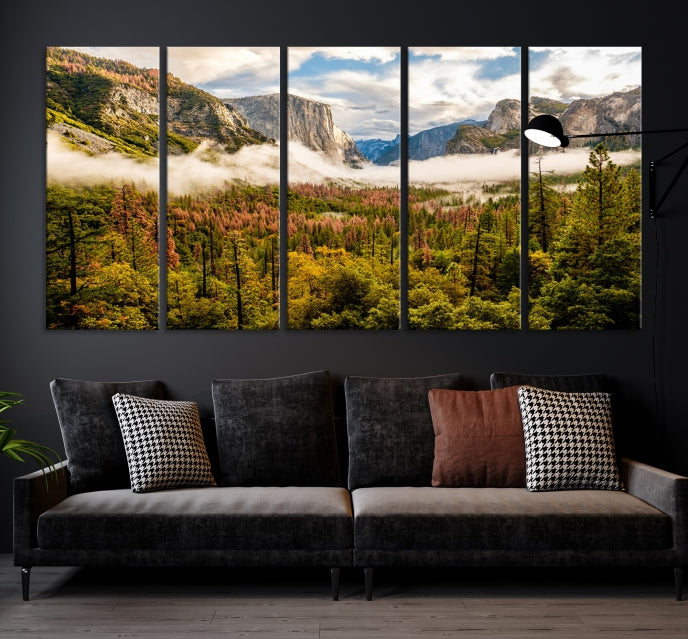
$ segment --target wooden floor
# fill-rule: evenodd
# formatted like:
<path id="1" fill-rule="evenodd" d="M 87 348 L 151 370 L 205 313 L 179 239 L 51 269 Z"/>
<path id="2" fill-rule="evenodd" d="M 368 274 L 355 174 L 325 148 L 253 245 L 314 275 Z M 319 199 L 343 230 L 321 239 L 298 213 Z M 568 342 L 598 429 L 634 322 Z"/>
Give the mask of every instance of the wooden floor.
<path id="1" fill-rule="evenodd" d="M 476 637 L 517 638 L 551 637 L 562 638 L 670 637 L 688 639 L 688 601 L 675 602 L 671 571 L 563 571 L 469 570 L 376 570 L 373 602 L 365 600 L 362 575 L 358 570 L 343 570 L 340 601 L 330 600 L 328 570 L 178 570 L 33 568 L 30 601 L 21 600 L 20 575 L 10 555 L 0 555 L 0 637 L 62 638 L 144 638 L 178 639 L 223 637 L 333 639 L 471 638 Z"/>

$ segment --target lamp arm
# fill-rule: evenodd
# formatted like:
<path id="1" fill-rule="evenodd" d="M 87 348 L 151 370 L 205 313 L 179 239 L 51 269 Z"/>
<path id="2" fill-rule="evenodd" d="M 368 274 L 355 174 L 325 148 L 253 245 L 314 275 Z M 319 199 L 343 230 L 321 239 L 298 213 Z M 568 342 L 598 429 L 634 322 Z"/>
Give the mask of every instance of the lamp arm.
<path id="1" fill-rule="evenodd" d="M 624 131 L 609 133 L 578 134 L 567 135 L 568 139 L 579 138 L 603 137 L 616 136 L 637 135 L 650 134 L 667 133 L 684 132 L 688 132 L 688 128 L 682 128 L 680 129 L 671 129 L 636 131 Z"/>
<path id="2" fill-rule="evenodd" d="M 659 164 L 676 153 L 688 147 L 688 141 L 675 149 L 658 160 L 649 162 L 649 215 L 651 219 L 655 219 L 664 201 L 688 166 L 688 157 L 686 157 L 659 200 L 656 201 L 657 196 L 656 191 L 656 171 Z M 688 128 L 672 129 L 637 131 L 628 131 L 612 133 L 584 134 L 567 135 L 568 139 L 577 138 L 604 137 L 623 135 L 637 135 L 663 133 L 667 133 L 688 132 Z"/>

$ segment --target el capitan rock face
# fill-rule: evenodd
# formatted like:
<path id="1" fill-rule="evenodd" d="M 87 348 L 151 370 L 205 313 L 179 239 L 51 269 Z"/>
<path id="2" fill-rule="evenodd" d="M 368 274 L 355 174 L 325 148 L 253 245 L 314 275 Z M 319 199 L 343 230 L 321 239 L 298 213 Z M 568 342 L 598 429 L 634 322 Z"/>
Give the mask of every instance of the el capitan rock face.
<path id="1" fill-rule="evenodd" d="M 287 104 L 287 126 L 289 139 L 301 142 L 309 149 L 321 153 L 334 160 L 340 160 L 350 165 L 368 161 L 358 149 L 352 137 L 334 123 L 330 105 L 289 94 Z M 228 99 L 223 100 L 225 104 L 234 108 L 245 116 L 249 125 L 272 139 L 279 139 L 279 93 L 270 95 Z"/>

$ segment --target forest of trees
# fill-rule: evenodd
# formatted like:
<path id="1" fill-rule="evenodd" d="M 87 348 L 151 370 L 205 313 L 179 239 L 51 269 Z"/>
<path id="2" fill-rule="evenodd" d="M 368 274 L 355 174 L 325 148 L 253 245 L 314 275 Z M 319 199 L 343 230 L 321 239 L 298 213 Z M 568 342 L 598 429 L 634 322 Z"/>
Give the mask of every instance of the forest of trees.
<path id="1" fill-rule="evenodd" d="M 529 184 L 529 289 L 530 301 L 529 328 L 536 329 L 636 329 L 640 327 L 641 179 L 637 166 L 621 168 L 611 160 L 608 147 L 600 142 L 589 154 L 588 163 L 572 190 L 556 176 L 539 170 Z"/>
<path id="2" fill-rule="evenodd" d="M 531 179 L 529 205 L 530 329 L 568 329 L 637 328 L 639 324 L 640 256 L 640 178 L 637 168 L 621 169 L 612 162 L 602 143 L 592 151 L 583 174 L 565 179 L 540 171 Z M 291 184 L 288 199 L 288 286 L 287 313 L 289 329 L 395 329 L 399 327 L 400 291 L 399 189 L 389 188 L 348 188 L 331 185 Z M 408 326 L 413 329 L 516 329 L 520 328 L 519 251 L 520 186 L 516 183 L 486 188 L 484 201 L 436 189 L 409 188 L 408 287 Z M 203 198 L 186 196 L 170 203 L 168 325 L 173 328 L 271 329 L 279 326 L 278 192 L 276 188 L 235 186 Z"/>
<path id="3" fill-rule="evenodd" d="M 229 186 L 209 194 L 171 196 L 168 205 L 167 263 L 168 269 L 167 304 L 167 328 L 174 329 L 274 329 L 279 328 L 279 189 L 272 186 Z"/>
<path id="4" fill-rule="evenodd" d="M 408 325 L 414 329 L 517 329 L 520 325 L 519 298 L 519 231 L 520 203 L 518 182 L 484 189 L 486 198 L 482 203 L 476 196 L 463 197 L 436 191 L 416 191 L 409 195 L 409 262 Z"/>
<path id="5" fill-rule="evenodd" d="M 607 148 L 601 143 L 592 150 L 583 173 L 566 179 L 539 169 L 529 182 L 529 328 L 534 329 L 638 329 L 640 305 L 640 176 L 637 168 L 620 168 L 611 161 Z M 287 313 L 289 329 L 396 329 L 400 325 L 400 274 L 399 189 L 378 187 L 347 188 L 333 185 L 292 184 L 288 193 L 287 258 Z M 47 194 L 47 307 L 49 328 L 149 329 L 158 327 L 158 195 L 137 190 L 135 185 L 78 187 L 50 185 Z M 174 329 L 270 330 L 279 328 L 279 187 L 229 185 L 205 195 L 169 196 L 167 224 L 167 328 Z M 487 189 L 484 201 L 434 189 L 409 188 L 408 215 L 408 326 L 412 329 L 519 329 L 519 199 L 517 183 Z"/>
<path id="6" fill-rule="evenodd" d="M 158 193 L 138 191 L 134 185 L 123 185 L 118 188 L 106 185 L 75 187 L 53 184 L 47 187 L 46 270 L 46 295 L 47 327 L 51 329 L 154 329 L 158 326 Z"/>

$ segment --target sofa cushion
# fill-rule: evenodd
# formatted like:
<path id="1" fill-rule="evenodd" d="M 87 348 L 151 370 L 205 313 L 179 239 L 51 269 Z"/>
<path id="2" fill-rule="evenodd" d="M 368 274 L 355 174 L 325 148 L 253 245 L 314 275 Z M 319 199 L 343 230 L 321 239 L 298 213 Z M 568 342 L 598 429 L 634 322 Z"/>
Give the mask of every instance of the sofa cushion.
<path id="1" fill-rule="evenodd" d="M 338 465 L 330 373 L 326 371 L 315 371 L 302 374 L 268 379 L 221 379 L 213 382 L 212 391 L 221 473 L 219 483 L 224 486 L 337 486 L 341 483 Z"/>
<path id="2" fill-rule="evenodd" d="M 428 396 L 435 436 L 435 445 L 432 478 L 432 485 L 440 487 L 486 487 L 525 487 L 525 451 L 517 387 L 483 391 L 459 391 L 439 389 L 431 389 Z"/>
<path id="3" fill-rule="evenodd" d="M 155 490 L 188 487 L 215 486 L 215 481 L 211 472 L 211 467 L 203 436 L 197 404 L 189 401 L 169 401 L 144 398 L 118 393 L 112 399 L 121 429 L 128 463 L 132 490 L 136 492 L 147 492 Z"/>
<path id="4" fill-rule="evenodd" d="M 446 488 L 424 487 L 378 487 L 356 489 L 352 494 L 356 549 L 390 549 L 443 550 L 460 549 L 497 551 L 502 550 L 634 550 L 667 549 L 673 546 L 671 517 L 626 492 L 583 490 L 556 492 L 529 492 L 524 488 Z"/>
<path id="5" fill-rule="evenodd" d="M 526 487 L 532 491 L 583 489 L 596 489 L 619 490 L 623 489 L 616 458 L 612 426 L 611 397 L 609 393 L 575 393 L 554 391 L 527 386 L 518 387 L 518 395 L 523 425 L 526 455 Z"/>
<path id="6" fill-rule="evenodd" d="M 349 465 L 348 484 L 350 489 L 366 486 L 385 485 L 393 486 L 410 485 L 431 486 L 434 451 L 434 433 L 428 400 L 428 392 L 432 389 L 461 389 L 462 376 L 457 373 L 432 376 L 407 378 L 383 378 L 350 376 L 344 380 L 349 451 Z"/>
<path id="7" fill-rule="evenodd" d="M 163 399 L 163 382 L 156 380 L 120 382 L 101 382 L 58 378 L 49 383 L 62 435 L 70 476 L 70 488 L 72 492 L 130 487 L 129 471 L 122 436 L 112 400 L 113 394 L 122 393 L 157 399 Z"/>
<path id="8" fill-rule="evenodd" d="M 162 550 L 189 549 L 223 550 L 244 549 L 349 549 L 353 547 L 351 503 L 348 490 L 336 487 L 218 487 L 214 488 L 195 488 L 139 493 L 124 489 L 72 495 L 41 515 L 38 521 L 38 539 L 41 549 L 126 550 L 139 549 Z"/>

